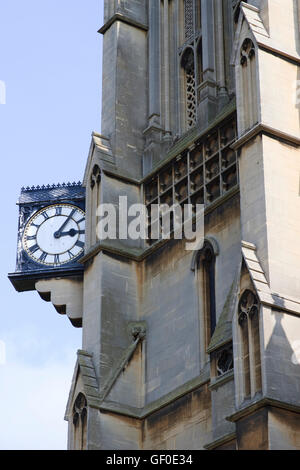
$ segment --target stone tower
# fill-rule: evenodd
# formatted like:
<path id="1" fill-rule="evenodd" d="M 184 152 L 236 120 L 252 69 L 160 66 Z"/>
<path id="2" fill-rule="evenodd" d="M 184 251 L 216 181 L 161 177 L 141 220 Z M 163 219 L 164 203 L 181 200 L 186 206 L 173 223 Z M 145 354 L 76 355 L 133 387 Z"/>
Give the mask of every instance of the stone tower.
<path id="1" fill-rule="evenodd" d="M 82 349 L 78 353 L 66 414 L 69 425 L 69 449 L 300 449 L 300 207 L 299 186 L 300 164 L 300 96 L 297 101 L 297 80 L 300 89 L 300 0 L 114 0 L 105 0 L 105 20 L 100 32 L 104 37 L 102 127 L 101 134 L 93 133 L 84 179 L 86 191 L 86 235 L 83 276 L 75 282 L 62 279 L 39 279 L 35 287 L 46 300 L 59 296 L 68 316 L 82 326 Z M 129 204 L 205 204 L 205 239 L 198 251 L 186 251 L 185 240 L 129 240 L 123 237 L 101 241 L 97 237 L 97 208 L 100 203 L 119 204 L 119 196 L 126 196 Z"/>

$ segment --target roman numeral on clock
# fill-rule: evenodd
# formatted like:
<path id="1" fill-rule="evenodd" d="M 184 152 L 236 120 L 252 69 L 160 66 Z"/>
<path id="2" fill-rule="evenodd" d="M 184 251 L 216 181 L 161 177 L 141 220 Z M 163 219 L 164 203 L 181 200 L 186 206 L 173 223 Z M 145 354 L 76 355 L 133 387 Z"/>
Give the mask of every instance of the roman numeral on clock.
<path id="1" fill-rule="evenodd" d="M 48 255 L 48 253 L 43 252 L 39 259 L 40 261 L 44 262 L 46 259 Z"/>
<path id="2" fill-rule="evenodd" d="M 46 211 L 41 214 L 45 219 L 45 220 L 49 219 L 49 216 Z"/>
<path id="3" fill-rule="evenodd" d="M 62 207 L 56 207 L 56 215 L 58 216 L 62 215 Z"/>
<path id="4" fill-rule="evenodd" d="M 73 255 L 72 251 L 68 251 L 68 253 L 70 260 L 74 258 L 74 253 Z"/>
<path id="5" fill-rule="evenodd" d="M 81 218 L 78 222 L 77 220 L 77 224 L 79 224 L 83 222 L 84 220 L 85 222 L 85 217 Z"/>
<path id="6" fill-rule="evenodd" d="M 82 249 L 84 248 L 84 243 L 83 242 L 78 240 L 76 243 L 76 246 Z"/>
<path id="7" fill-rule="evenodd" d="M 60 262 L 60 256 L 58 255 L 54 255 L 54 262 L 55 264 L 59 264 Z"/>
<path id="8" fill-rule="evenodd" d="M 33 241 L 36 240 L 37 236 L 35 235 L 37 234 L 31 236 L 27 236 L 27 240 L 29 241 Z"/>
<path id="9" fill-rule="evenodd" d="M 33 254 L 39 250 L 39 246 L 36 244 L 30 248 L 29 247 L 29 251 Z"/>

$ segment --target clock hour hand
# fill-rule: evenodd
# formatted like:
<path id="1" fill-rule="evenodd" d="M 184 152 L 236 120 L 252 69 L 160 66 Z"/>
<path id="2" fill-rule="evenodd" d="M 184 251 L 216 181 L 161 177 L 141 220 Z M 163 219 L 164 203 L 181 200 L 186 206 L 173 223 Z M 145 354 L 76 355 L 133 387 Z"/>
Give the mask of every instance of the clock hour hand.
<path id="1" fill-rule="evenodd" d="M 60 233 L 60 237 L 66 236 L 70 236 L 73 237 L 78 234 L 85 234 L 85 231 L 83 230 L 79 230 L 71 229 L 67 232 L 62 232 Z"/>
<path id="2" fill-rule="evenodd" d="M 54 237 L 58 239 L 59 238 L 61 237 L 61 234 L 63 230 L 67 225 L 68 223 L 71 219 L 74 214 L 75 214 L 76 210 L 74 208 L 66 220 L 62 225 L 59 230 L 54 233 Z"/>

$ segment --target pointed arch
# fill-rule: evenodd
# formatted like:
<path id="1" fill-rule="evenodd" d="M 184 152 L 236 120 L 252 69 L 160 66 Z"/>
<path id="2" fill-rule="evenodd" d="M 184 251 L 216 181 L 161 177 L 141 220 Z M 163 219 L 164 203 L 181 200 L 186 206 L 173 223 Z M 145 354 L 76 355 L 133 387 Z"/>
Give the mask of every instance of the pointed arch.
<path id="1" fill-rule="evenodd" d="M 181 65 L 184 71 L 184 81 L 185 97 L 186 119 L 186 128 L 189 129 L 193 127 L 196 123 L 196 90 L 195 59 L 194 50 L 189 46 L 184 52 L 181 59 Z"/>
<path id="2" fill-rule="evenodd" d="M 242 80 L 241 89 L 244 113 L 243 131 L 249 130 L 254 125 L 258 122 L 258 90 L 256 74 L 256 50 L 252 39 L 246 38 L 243 42 L 240 51 L 240 57 L 241 79 Z"/>
<path id="3" fill-rule="evenodd" d="M 244 399 L 253 398 L 257 393 L 261 392 L 262 388 L 261 361 L 259 324 L 259 313 L 260 309 L 258 297 L 254 291 L 247 288 L 241 295 L 238 308 L 238 321 L 240 329 L 240 337 L 242 348 L 242 357 L 243 395 Z"/>
<path id="4" fill-rule="evenodd" d="M 219 253 L 218 244 L 214 239 L 205 239 L 202 248 L 194 254 L 192 262 L 192 269 L 196 275 L 198 306 L 198 310 L 200 330 L 200 351 L 201 361 L 204 366 L 204 364 L 207 350 L 216 327 L 216 288 L 215 281 L 216 257 Z"/>
<path id="5" fill-rule="evenodd" d="M 87 450 L 87 402 L 86 398 L 84 394 L 80 392 L 77 396 L 73 406 L 73 450 Z"/>
<path id="6" fill-rule="evenodd" d="M 90 232 L 88 232 L 89 236 L 88 245 L 89 247 L 94 245 L 97 241 L 96 231 L 97 225 L 97 213 L 98 207 L 101 201 L 100 191 L 101 175 L 101 170 L 99 165 L 95 164 L 92 170 L 90 177 L 90 182 L 88 190 L 89 194 L 88 215 L 87 213 L 88 223 L 88 227 L 90 227 Z"/>
<path id="7" fill-rule="evenodd" d="M 181 33 L 182 45 L 180 49 L 180 54 L 181 82 L 180 87 L 182 91 L 182 97 L 184 121 L 182 124 L 185 131 L 189 130 L 195 126 L 197 121 L 197 114 L 199 87 L 203 80 L 202 42 L 201 5 L 201 0 L 182 0 L 180 3 L 182 11 Z"/>

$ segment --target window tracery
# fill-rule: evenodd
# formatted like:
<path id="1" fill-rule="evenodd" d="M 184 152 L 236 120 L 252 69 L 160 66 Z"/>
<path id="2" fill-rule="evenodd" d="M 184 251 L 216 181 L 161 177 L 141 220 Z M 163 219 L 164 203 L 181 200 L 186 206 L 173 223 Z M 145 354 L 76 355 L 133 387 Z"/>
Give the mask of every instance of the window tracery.
<path id="1" fill-rule="evenodd" d="M 100 192 L 101 174 L 101 170 L 98 165 L 94 165 L 90 178 L 89 202 L 88 206 L 89 214 L 89 222 L 88 226 L 90 227 L 89 246 L 93 246 L 97 240 L 96 232 L 97 222 L 97 212 L 100 202 Z"/>
<path id="2" fill-rule="evenodd" d="M 203 80 L 202 71 L 202 52 L 201 29 L 201 0 L 184 0 L 184 35 L 183 35 L 185 43 L 180 49 L 181 61 L 181 66 L 184 72 L 183 83 L 184 81 L 184 98 L 186 110 L 186 117 L 185 128 L 188 130 L 195 126 L 197 118 L 197 106 L 199 99 L 199 94 L 198 89 Z"/>
<path id="3" fill-rule="evenodd" d="M 257 100 L 258 96 L 256 69 L 256 55 L 255 46 L 253 42 L 250 38 L 246 38 L 243 43 L 240 52 L 240 59 L 241 73 L 242 85 L 241 94 L 243 102 L 243 132 L 249 129 L 258 122 L 258 104 Z"/>
<path id="4" fill-rule="evenodd" d="M 224 375 L 232 370 L 234 365 L 233 358 L 233 352 L 232 343 L 231 345 L 223 349 L 217 353 L 216 358 L 216 362 L 217 376 L 220 377 Z"/>
<path id="5" fill-rule="evenodd" d="M 243 365 L 244 389 L 244 399 L 252 397 L 262 389 L 261 368 L 260 342 L 259 331 L 259 302 L 257 297 L 251 290 L 246 290 L 242 296 L 239 303 L 238 320 L 241 330 L 242 353 Z"/>
<path id="6" fill-rule="evenodd" d="M 186 121 L 187 129 L 192 128 L 196 123 L 196 81 L 195 72 L 194 53 L 192 49 L 188 48 L 183 56 L 182 60 L 182 64 L 185 72 L 185 90 L 186 94 L 185 98 L 186 102 Z"/>
<path id="7" fill-rule="evenodd" d="M 81 450 L 85 450 L 87 445 L 87 401 L 85 396 L 80 392 L 75 401 L 73 409 L 73 415 L 74 437 L 74 449 Z"/>
<path id="8" fill-rule="evenodd" d="M 200 294 L 202 298 L 204 322 L 205 334 L 205 344 L 207 349 L 216 326 L 216 310 L 215 287 L 215 255 L 214 250 L 210 242 L 206 241 L 199 255 L 198 268 L 202 271 L 199 276 L 200 286 Z"/>

